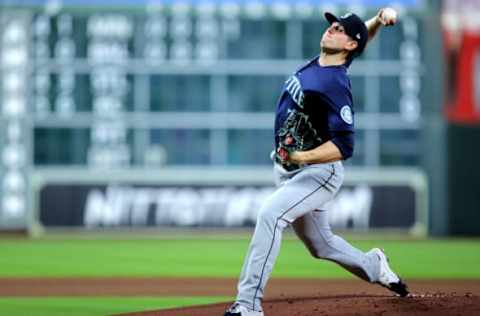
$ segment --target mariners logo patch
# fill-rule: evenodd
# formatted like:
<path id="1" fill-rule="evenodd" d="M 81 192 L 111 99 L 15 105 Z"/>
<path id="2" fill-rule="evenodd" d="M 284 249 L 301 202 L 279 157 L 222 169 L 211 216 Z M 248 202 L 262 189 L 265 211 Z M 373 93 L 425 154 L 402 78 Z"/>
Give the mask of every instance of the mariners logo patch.
<path id="1" fill-rule="evenodd" d="M 340 111 L 341 118 L 348 124 L 351 125 L 353 122 L 353 117 L 352 112 L 350 106 L 346 105 L 342 107 Z"/>

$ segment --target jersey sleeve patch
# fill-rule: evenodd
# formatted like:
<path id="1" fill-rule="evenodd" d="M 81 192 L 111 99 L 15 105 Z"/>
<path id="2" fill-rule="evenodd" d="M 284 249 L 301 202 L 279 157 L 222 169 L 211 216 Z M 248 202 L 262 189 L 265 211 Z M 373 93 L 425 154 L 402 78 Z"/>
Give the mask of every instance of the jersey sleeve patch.
<path id="1" fill-rule="evenodd" d="M 340 111 L 340 115 L 343 121 L 348 124 L 351 125 L 353 122 L 353 117 L 351 108 L 347 105 L 344 105 L 341 109 Z"/>

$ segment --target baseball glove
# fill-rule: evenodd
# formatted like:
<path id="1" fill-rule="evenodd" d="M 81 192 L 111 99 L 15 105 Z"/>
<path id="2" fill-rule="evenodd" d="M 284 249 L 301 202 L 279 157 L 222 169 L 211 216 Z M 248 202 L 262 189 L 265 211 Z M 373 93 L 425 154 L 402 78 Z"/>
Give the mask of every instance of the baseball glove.
<path id="1" fill-rule="evenodd" d="M 291 152 L 308 150 L 313 148 L 322 141 L 317 137 L 317 133 L 310 123 L 306 114 L 293 110 L 289 115 L 284 124 L 279 130 L 278 133 L 279 142 L 276 151 L 276 161 L 281 164 L 282 164 L 285 169 L 290 170 L 297 169 L 299 165 L 289 162 L 289 156 Z"/>

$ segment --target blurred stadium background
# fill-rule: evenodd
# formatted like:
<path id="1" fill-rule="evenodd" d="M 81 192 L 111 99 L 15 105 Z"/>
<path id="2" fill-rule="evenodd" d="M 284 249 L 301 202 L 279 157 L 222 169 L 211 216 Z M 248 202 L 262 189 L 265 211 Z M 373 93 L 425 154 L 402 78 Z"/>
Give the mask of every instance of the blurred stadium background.
<path id="1" fill-rule="evenodd" d="M 252 225 L 259 204 L 272 189 L 269 154 L 272 147 L 273 111 L 282 83 L 302 62 L 318 53 L 319 39 L 326 25 L 321 13 L 354 11 L 366 19 L 376 13 L 379 7 L 391 5 L 399 10 L 401 18 L 397 27 L 384 29 L 365 54 L 351 68 L 356 115 L 357 141 L 354 158 L 347 162 L 346 186 L 333 204 L 332 221 L 335 227 L 366 231 L 374 229 L 393 229 L 424 235 L 479 234 L 479 168 L 476 162 L 480 115 L 478 43 L 477 29 L 478 2 L 404 0 L 394 2 L 377 0 L 351 1 L 119 1 L 3 0 L 0 13 L 1 150 L 0 225 L 1 230 L 24 230 L 34 234 L 45 229 L 71 228 L 154 227 L 224 227 Z"/>
<path id="2" fill-rule="evenodd" d="M 237 277 L 258 206 L 273 189 L 270 154 L 273 144 L 274 107 L 284 79 L 305 61 L 318 53 L 320 36 L 327 25 L 323 18 L 324 10 L 340 14 L 352 10 L 367 20 L 382 6 L 393 6 L 401 12 L 398 26 L 382 30 L 363 56 L 350 67 L 356 114 L 356 145 L 354 158 L 346 162 L 346 184 L 332 203 L 331 222 L 335 228 L 354 233 L 353 241 L 363 249 L 376 245 L 379 239 L 401 238 L 399 242 L 383 241 L 407 278 L 462 278 L 478 280 L 479 239 L 435 241 L 428 237 L 480 236 L 480 168 L 476 160 L 480 153 L 480 1 L 388 0 L 327 1 L 247 0 L 155 0 L 4 0 L 0 2 L 0 235 L 0 277 L 199 276 Z M 308 256 L 302 247 L 287 238 L 274 277 L 348 277 L 346 273 L 303 260 Z M 73 313 L 72 308 L 118 312 L 119 301 L 63 300 L 57 314 Z M 31 315 L 42 314 L 43 301 L 30 302 L 1 299 L 0 314 L 11 315 L 31 305 Z M 131 310 L 161 306 L 159 298 L 132 303 Z M 166 306 L 223 300 L 180 299 Z M 210 233 L 237 233 L 226 243 Z M 134 240 L 145 232 L 149 236 L 163 236 L 167 240 Z M 19 233 L 38 238 L 13 240 L 8 236 Z M 124 240 L 103 241 L 110 231 Z M 70 240 L 79 234 L 92 238 L 84 242 Z M 412 248 L 410 239 L 421 237 Z M 223 256 L 236 248 L 235 256 Z M 53 308 L 44 314 L 55 315 Z"/>

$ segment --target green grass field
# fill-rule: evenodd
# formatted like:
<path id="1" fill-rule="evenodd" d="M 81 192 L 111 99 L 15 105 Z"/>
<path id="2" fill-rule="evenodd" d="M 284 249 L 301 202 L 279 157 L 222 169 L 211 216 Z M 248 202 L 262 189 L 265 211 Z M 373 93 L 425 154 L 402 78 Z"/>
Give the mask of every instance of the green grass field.
<path id="1" fill-rule="evenodd" d="M 152 297 L 141 297 L 129 298 L 107 297 L 96 298 L 88 297 L 79 297 L 71 298 L 53 297 L 43 298 L 0 298 L 0 316 L 9 316 L 13 315 L 18 316 L 73 316 L 96 315 L 104 315 L 124 313 L 135 311 L 150 310 L 154 310 L 191 305 L 207 304 L 212 303 L 229 300 L 229 297 L 182 297 L 174 298 Z"/>
<path id="2" fill-rule="evenodd" d="M 196 277 L 237 277 L 249 242 L 249 236 L 237 238 L 205 238 L 201 236 L 179 239 L 129 238 L 72 238 L 0 239 L 0 277 L 160 277 L 165 276 Z M 378 246 L 383 247 L 387 252 L 394 268 L 406 278 L 443 278 L 480 279 L 480 243 L 479 239 L 423 240 L 408 239 L 398 240 L 380 240 L 377 236 L 375 240 L 348 240 L 363 250 Z M 229 300 L 229 297 L 215 298 L 115 298 L 0 298 L 0 315 L 103 315 L 122 312 L 163 308 L 215 302 Z M 353 278 L 349 274 L 332 263 L 312 259 L 298 239 L 287 237 L 282 244 L 280 256 L 275 266 L 272 277 L 313 278 Z"/>

